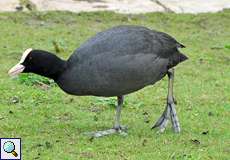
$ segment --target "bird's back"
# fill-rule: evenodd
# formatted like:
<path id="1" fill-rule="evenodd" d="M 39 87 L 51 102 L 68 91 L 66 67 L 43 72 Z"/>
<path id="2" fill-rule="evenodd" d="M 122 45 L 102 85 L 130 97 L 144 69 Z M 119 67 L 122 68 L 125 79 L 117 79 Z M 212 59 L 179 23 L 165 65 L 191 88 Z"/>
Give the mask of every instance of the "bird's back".
<path id="1" fill-rule="evenodd" d="M 75 56 L 78 60 L 78 58 L 84 56 L 92 56 L 107 52 L 108 54 L 112 51 L 120 51 L 127 55 L 128 54 L 145 53 L 149 53 L 156 54 L 162 57 L 169 57 L 172 53 L 172 51 L 177 49 L 177 48 L 183 46 L 174 39 L 174 38 L 165 33 L 152 30 L 145 27 L 137 26 L 117 26 L 102 32 L 97 33 L 94 37 L 91 38 L 79 47 L 70 58 L 69 60 L 75 60 Z"/>
<path id="2" fill-rule="evenodd" d="M 83 95 L 112 96 L 127 94 L 142 88 L 159 80 L 166 74 L 168 69 L 174 66 L 185 58 L 179 53 L 178 48 L 182 46 L 172 37 L 164 33 L 151 30 L 144 27 L 134 26 L 120 26 L 98 33 L 97 35 L 90 39 L 74 52 L 67 62 L 69 67 L 68 71 L 60 78 L 59 83 L 64 90 L 72 94 Z"/>

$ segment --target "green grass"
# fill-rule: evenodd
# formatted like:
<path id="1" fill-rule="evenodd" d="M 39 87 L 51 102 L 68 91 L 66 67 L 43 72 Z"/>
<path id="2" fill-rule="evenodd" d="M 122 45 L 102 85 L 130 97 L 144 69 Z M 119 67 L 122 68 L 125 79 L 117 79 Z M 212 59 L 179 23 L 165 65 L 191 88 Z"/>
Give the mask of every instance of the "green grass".
<path id="1" fill-rule="evenodd" d="M 28 160 L 38 159 L 45 160 L 59 159 L 64 160 L 86 159 L 103 160 L 163 160 L 229 160 L 230 156 L 230 37 L 230 9 L 223 12 L 212 14 L 201 14 L 195 15 L 187 14 L 155 13 L 140 15 L 122 15 L 109 12 L 83 13 L 76 14 L 67 12 L 29 13 L 0 13 L 0 20 L 0 114 L 0 137 L 22 137 L 23 159 Z M 58 51 L 57 55 L 65 59 L 69 57 L 75 48 L 79 47 L 84 41 L 98 32 L 116 25 L 129 24 L 141 25 L 169 33 L 188 47 L 182 50 L 190 59 L 176 67 L 175 84 L 175 95 L 178 101 L 177 110 L 182 128 L 181 134 L 174 134 L 169 126 L 164 134 L 157 134 L 155 130 L 150 130 L 151 125 L 157 120 L 164 110 L 167 91 L 167 77 L 153 86 L 148 87 L 125 97 L 125 106 L 122 112 L 122 123 L 129 126 L 128 137 L 116 135 L 91 140 L 83 134 L 84 132 L 109 128 L 113 125 L 114 113 L 114 98 L 104 100 L 97 97 L 80 97 L 68 95 L 59 89 L 53 82 L 34 75 L 22 76 L 17 79 L 11 79 L 7 74 L 8 69 L 18 62 L 23 51 L 28 48 L 44 49 L 53 52 Z M 40 86 L 40 82 L 50 85 L 49 89 Z M 148 115 L 149 123 L 145 122 L 145 111 Z"/>

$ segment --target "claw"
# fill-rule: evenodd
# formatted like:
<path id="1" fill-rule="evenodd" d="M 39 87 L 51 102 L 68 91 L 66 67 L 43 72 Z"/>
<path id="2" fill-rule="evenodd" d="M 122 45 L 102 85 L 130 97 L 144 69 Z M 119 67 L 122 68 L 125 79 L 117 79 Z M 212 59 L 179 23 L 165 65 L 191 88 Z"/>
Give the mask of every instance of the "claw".
<path id="1" fill-rule="evenodd" d="M 164 132 L 165 129 L 167 125 L 169 119 L 170 113 L 170 109 L 169 111 L 168 104 L 165 109 L 165 110 L 161 116 L 152 128 L 153 129 L 159 127 L 160 128 L 160 132 Z"/>

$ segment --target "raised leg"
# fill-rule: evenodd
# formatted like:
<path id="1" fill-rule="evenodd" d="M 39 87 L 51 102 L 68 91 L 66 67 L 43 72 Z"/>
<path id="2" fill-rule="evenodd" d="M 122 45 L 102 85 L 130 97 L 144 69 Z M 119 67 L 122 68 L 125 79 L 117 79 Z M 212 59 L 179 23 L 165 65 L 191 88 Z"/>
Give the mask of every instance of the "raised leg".
<path id="1" fill-rule="evenodd" d="M 118 96 L 117 99 L 117 104 L 116 111 L 115 120 L 114 127 L 110 129 L 102 131 L 99 131 L 87 133 L 87 135 L 89 135 L 96 138 L 112 134 L 117 133 L 119 133 L 123 135 L 126 135 L 127 128 L 120 125 L 120 123 L 121 109 L 123 104 L 124 98 L 124 96 Z"/>
<path id="2" fill-rule="evenodd" d="M 153 125 L 152 129 L 158 127 L 160 132 L 163 132 L 165 129 L 169 120 L 170 119 L 171 119 L 172 125 L 174 132 L 179 133 L 180 131 L 180 127 L 178 118 L 176 113 L 176 109 L 175 100 L 173 96 L 173 88 L 174 74 L 174 70 L 173 68 L 169 70 L 167 74 L 169 79 L 168 84 L 168 91 L 167 102 L 165 110 L 161 116 L 155 124 L 156 125 Z"/>

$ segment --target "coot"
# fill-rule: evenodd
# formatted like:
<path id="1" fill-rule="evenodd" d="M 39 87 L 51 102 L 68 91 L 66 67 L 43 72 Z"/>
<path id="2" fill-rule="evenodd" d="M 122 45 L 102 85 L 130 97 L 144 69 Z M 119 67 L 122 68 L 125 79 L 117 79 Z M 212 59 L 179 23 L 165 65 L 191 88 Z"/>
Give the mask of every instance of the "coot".
<path id="1" fill-rule="evenodd" d="M 172 125 L 175 132 L 180 132 L 179 122 L 176 114 L 175 101 L 173 95 L 173 87 L 174 71 L 173 67 L 188 58 L 180 52 L 179 49 L 185 47 L 168 34 L 149 29 L 141 26 L 117 26 L 97 34 L 75 50 L 68 60 L 62 60 L 55 55 L 46 51 L 40 50 L 27 49 L 23 54 L 20 62 L 11 69 L 10 68 L 9 74 L 13 76 L 22 73 L 33 73 L 53 79 L 63 91 L 69 94 L 81 96 L 91 95 L 107 97 L 116 96 L 118 102 L 116 111 L 115 122 L 113 128 L 105 131 L 93 132 L 93 136 L 98 137 L 114 133 L 121 133 L 124 129 L 120 124 L 120 117 L 121 109 L 125 95 L 141 89 L 146 86 L 151 85 L 162 79 L 167 74 L 169 79 L 168 86 L 167 104 L 164 112 L 157 122 L 153 125 L 152 129 L 158 127 L 160 131 L 164 131 L 169 119 L 171 119 Z"/>

